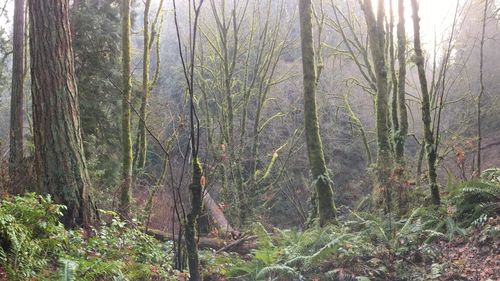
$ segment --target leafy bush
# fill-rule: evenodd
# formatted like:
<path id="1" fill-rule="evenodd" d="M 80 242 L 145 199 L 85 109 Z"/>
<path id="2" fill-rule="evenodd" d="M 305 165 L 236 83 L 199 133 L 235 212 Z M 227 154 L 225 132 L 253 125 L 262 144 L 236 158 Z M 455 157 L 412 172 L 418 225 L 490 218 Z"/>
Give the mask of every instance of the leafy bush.
<path id="1" fill-rule="evenodd" d="M 15 280 L 27 280 L 37 275 L 37 272 L 46 267 L 49 262 L 62 252 L 64 245 L 67 245 L 66 233 L 63 226 L 59 221 L 64 206 L 54 204 L 49 196 L 41 196 L 30 193 L 24 196 L 10 197 L 3 198 L 0 204 L 0 264 L 7 272 L 10 277 Z"/>
<path id="2" fill-rule="evenodd" d="M 496 215 L 500 215 L 500 184 L 493 181 L 486 181 L 471 181 L 465 182 L 455 187 L 450 194 L 449 200 L 455 209 L 454 216 L 464 224 L 464 225 L 469 226 L 475 221 L 483 217 Z"/>
<path id="3" fill-rule="evenodd" d="M 162 243 L 150 236 L 145 234 L 137 228 L 130 227 L 116 215 L 114 217 L 109 225 L 104 225 L 94 231 L 96 235 L 86 236 L 79 231 L 69 231 L 70 248 L 65 259 L 73 262 L 77 264 L 75 274 L 77 280 L 114 280 L 118 278 L 120 280 L 153 280 L 156 278 L 163 278 L 160 280 L 169 280 L 170 272 L 172 271 L 170 250 L 172 245 L 168 243 Z"/>

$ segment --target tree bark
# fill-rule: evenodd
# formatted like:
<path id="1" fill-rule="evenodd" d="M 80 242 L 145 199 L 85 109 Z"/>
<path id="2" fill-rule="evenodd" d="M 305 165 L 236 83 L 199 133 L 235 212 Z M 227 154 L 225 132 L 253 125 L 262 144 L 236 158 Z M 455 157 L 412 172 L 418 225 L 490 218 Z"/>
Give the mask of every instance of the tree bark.
<path id="1" fill-rule="evenodd" d="M 377 142 L 378 146 L 377 161 L 377 170 L 379 183 L 384 190 L 387 209 L 390 211 L 392 198 L 389 177 L 392 164 L 389 130 L 389 116 L 388 93 L 387 68 L 385 58 L 385 48 L 384 13 L 384 0 L 378 0 L 377 18 L 374 13 L 371 0 L 365 0 L 362 5 L 368 28 L 368 34 L 372 58 L 374 64 L 377 89 L 376 116 L 377 122 Z"/>
<path id="2" fill-rule="evenodd" d="M 489 0 L 485 0 L 484 4 L 483 17 L 481 38 L 480 45 L 480 67 L 479 71 L 480 89 L 477 102 L 477 171 L 476 173 L 478 178 L 481 174 L 482 159 L 481 154 L 482 132 L 481 123 L 481 104 L 485 89 L 483 76 L 484 56 L 484 51 L 485 35 L 486 27 L 487 15 Z"/>
<path id="3" fill-rule="evenodd" d="M 416 57 L 416 62 L 418 73 L 422 94 L 422 118 L 424 126 L 424 134 L 428 164 L 428 172 L 431 194 L 432 203 L 436 205 L 440 205 L 440 196 L 437 181 L 437 176 L 436 165 L 437 157 L 436 144 L 434 138 L 434 134 L 432 131 L 432 124 L 430 103 L 430 99 L 424 65 L 425 60 L 421 46 L 420 33 L 420 19 L 418 15 L 418 4 L 416 0 L 411 0 L 413 15 L 414 39 L 414 46 Z"/>
<path id="4" fill-rule="evenodd" d="M 150 38 L 149 23 L 149 13 L 151 5 L 151 0 L 145 0 L 145 7 L 143 17 L 143 62 L 142 85 L 142 98 L 140 110 L 141 119 L 146 120 L 146 113 L 150 91 L 149 73 L 150 61 L 150 41 L 154 38 Z M 146 162 L 147 142 L 145 125 L 143 122 L 139 122 L 138 128 L 137 143 L 137 151 L 134 160 L 134 166 L 137 171 L 142 170 L 145 166 Z"/>
<path id="5" fill-rule="evenodd" d="M 23 86 L 24 82 L 24 28 L 25 24 L 24 15 L 24 10 L 25 4 L 24 0 L 16 0 L 14 10 L 13 43 L 12 81 L 10 127 L 10 144 L 9 167 L 9 175 L 11 182 L 11 192 L 15 194 L 23 193 L 25 187 L 21 176 L 23 161 L 23 118 L 24 112 L 23 108 L 24 90 Z"/>
<path id="6" fill-rule="evenodd" d="M 398 99 L 398 104 L 397 102 L 399 117 L 399 130 L 395 144 L 396 146 L 396 158 L 400 165 L 404 163 L 404 148 L 408 131 L 408 118 L 406 106 L 406 89 L 405 85 L 406 81 L 406 46 L 405 15 L 404 0 L 399 0 L 398 7 L 398 17 L 399 19 L 397 27 L 397 31 L 398 49 L 397 53 L 399 66 L 398 73 L 398 89 L 397 93 Z"/>
<path id="7" fill-rule="evenodd" d="M 130 53 L 131 46 L 130 45 L 131 29 L 130 8 L 131 0 L 123 0 L 121 5 L 122 31 L 122 77 L 123 81 L 122 104 L 122 174 L 121 192 L 120 201 L 120 212 L 124 217 L 128 217 L 130 209 L 131 199 L 132 173 L 132 152 L 131 129 L 131 111 L 130 106 L 132 82 L 131 84 L 130 65 L 131 56 Z"/>
<path id="8" fill-rule="evenodd" d="M 35 166 L 37 177 L 39 192 L 51 194 L 56 202 L 67 206 L 62 219 L 63 223 L 68 227 L 82 226 L 88 228 L 98 217 L 90 195 L 90 180 L 87 172 L 81 133 L 77 91 L 74 73 L 74 61 L 71 40 L 71 31 L 69 21 L 69 0 L 47 0 L 43 1 L 29 1 L 31 66 L 35 155 Z"/>
<path id="9" fill-rule="evenodd" d="M 299 0 L 300 31 L 303 69 L 304 105 L 305 131 L 308 156 L 311 170 L 315 185 L 317 211 L 319 215 L 319 221 L 321 226 L 336 220 L 336 212 L 333 199 L 333 193 L 332 182 L 328 174 L 324 157 L 319 125 L 316 109 L 316 84 L 315 53 L 313 43 L 312 20 L 312 7 L 311 0 Z"/>

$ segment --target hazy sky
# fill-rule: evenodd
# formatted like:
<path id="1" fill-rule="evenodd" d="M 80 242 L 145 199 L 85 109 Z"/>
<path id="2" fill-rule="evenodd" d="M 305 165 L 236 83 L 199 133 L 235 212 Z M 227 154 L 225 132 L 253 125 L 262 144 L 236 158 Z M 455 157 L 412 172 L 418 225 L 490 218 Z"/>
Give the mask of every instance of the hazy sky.
<path id="1" fill-rule="evenodd" d="M 443 35 L 448 33 L 449 29 L 453 20 L 453 15 L 458 1 L 462 4 L 471 1 L 471 0 L 420 0 L 420 16 L 422 19 L 421 24 L 423 41 L 429 43 L 434 42 L 434 34 L 436 34 L 439 41 Z M 0 21 L 0 25 L 10 31 L 12 29 L 12 25 L 11 21 L 7 22 L 6 15 L 7 15 L 9 19 L 12 18 L 13 12 L 13 0 L 7 0 L 7 6 L 6 4 L 4 15 L 1 16 Z M 406 14 L 408 26 L 407 29 L 411 36 L 412 31 L 411 18 L 412 13 L 411 12 L 410 0 L 406 0 Z M 397 0 L 394 0 L 395 6 L 395 13 L 397 13 Z M 348 0 L 353 2 L 353 4 L 357 4 L 357 0 Z M 377 1 L 373 0 L 374 5 L 376 6 Z M 0 4 L 0 9 L 3 9 L 3 4 Z M 390 0 L 385 0 L 387 4 Z M 289 0 L 292 1 L 299 1 L 297 0 Z"/>

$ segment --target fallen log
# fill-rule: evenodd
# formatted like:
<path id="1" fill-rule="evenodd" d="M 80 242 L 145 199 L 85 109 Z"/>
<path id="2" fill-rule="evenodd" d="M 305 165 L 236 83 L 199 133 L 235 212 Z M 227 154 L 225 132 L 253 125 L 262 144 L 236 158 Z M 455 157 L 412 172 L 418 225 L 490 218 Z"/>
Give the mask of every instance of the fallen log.
<path id="1" fill-rule="evenodd" d="M 219 238 L 213 237 L 206 237 L 202 236 L 198 237 L 198 241 L 200 249 L 211 249 L 215 251 L 215 253 L 226 252 L 234 252 L 243 255 L 249 254 L 252 250 L 257 248 L 257 236 L 245 236 L 240 238 L 236 240 L 227 240 Z M 178 240 L 178 236 L 173 234 L 154 229 L 149 229 L 145 232 L 152 236 L 161 241 L 167 241 Z"/>

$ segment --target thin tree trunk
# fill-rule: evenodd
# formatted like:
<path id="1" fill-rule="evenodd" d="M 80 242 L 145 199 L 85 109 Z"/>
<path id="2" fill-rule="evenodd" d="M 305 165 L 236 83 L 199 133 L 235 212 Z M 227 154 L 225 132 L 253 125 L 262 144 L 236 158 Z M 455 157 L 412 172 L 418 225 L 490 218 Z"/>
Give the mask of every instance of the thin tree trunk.
<path id="1" fill-rule="evenodd" d="M 130 62 L 131 58 L 130 51 L 131 22 L 130 15 L 130 0 L 123 0 L 121 6 L 122 30 L 122 75 L 123 79 L 122 108 L 122 158 L 122 177 L 120 203 L 120 212 L 123 216 L 128 217 L 130 209 L 131 199 L 132 173 L 132 152 L 131 129 L 131 110 L 129 104 L 131 100 L 131 87 Z"/>
<path id="2" fill-rule="evenodd" d="M 484 94 L 485 89 L 483 76 L 484 56 L 484 47 L 486 26 L 487 14 L 489 0 L 484 0 L 484 8 L 483 15 L 482 30 L 480 46 L 480 68 L 479 72 L 480 76 L 480 91 L 478 96 L 477 107 L 477 167 L 477 176 L 479 177 L 481 173 L 481 167 L 482 163 L 481 158 L 481 145 L 482 141 L 481 122 L 481 105 L 482 97 Z"/>
<path id="3" fill-rule="evenodd" d="M 151 57 L 150 53 L 150 42 L 154 38 L 150 38 L 149 23 L 149 13 L 151 5 L 151 0 L 146 0 L 143 16 L 143 62 L 142 85 L 142 97 L 140 111 L 140 117 L 144 120 L 146 120 L 146 114 L 150 92 L 149 70 Z M 139 122 L 137 136 L 136 149 L 136 153 L 134 156 L 134 166 L 136 173 L 144 168 L 146 163 L 147 142 L 145 126 L 143 122 Z"/>
<path id="4" fill-rule="evenodd" d="M 389 116 L 387 69 L 384 53 L 385 49 L 384 12 L 384 0 L 378 0 L 377 18 L 374 13 L 371 0 L 365 0 L 362 6 L 368 26 L 368 33 L 373 63 L 374 63 L 377 88 L 376 115 L 377 123 L 377 140 L 378 148 L 377 159 L 378 181 L 384 191 L 387 209 L 390 213 L 392 197 L 389 178 L 392 165 L 391 151 L 388 120 Z"/>
<path id="5" fill-rule="evenodd" d="M 10 145 L 9 168 L 9 174 L 11 181 L 11 191 L 16 194 L 23 193 L 24 189 L 21 173 L 23 169 L 23 122 L 24 112 L 23 108 L 24 94 L 23 88 L 24 80 L 24 28 L 25 24 L 24 17 L 24 0 L 15 0 L 14 17 L 13 40 L 12 82 L 10 126 Z"/>
<path id="6" fill-rule="evenodd" d="M 313 41 L 312 22 L 312 7 L 311 0 L 299 0 L 300 30 L 302 57 L 303 69 L 304 103 L 305 131 L 308 154 L 312 175 L 315 183 L 316 193 L 316 202 L 320 225 L 323 226 L 336 220 L 336 213 L 333 198 L 332 182 L 328 174 L 324 157 L 319 125 L 316 108 L 316 79 L 315 58 Z"/>
<path id="7" fill-rule="evenodd" d="M 416 0 L 411 0 L 413 15 L 414 39 L 414 46 L 416 57 L 416 62 L 422 94 L 422 119 L 424 127 L 424 136 L 425 140 L 428 164 L 428 172 L 431 194 L 432 203 L 436 205 L 440 205 L 440 196 L 437 181 L 437 175 L 436 166 L 437 156 L 436 145 L 433 132 L 432 131 L 432 124 L 431 114 L 430 101 L 424 63 L 425 61 L 421 47 L 420 32 L 420 19 L 418 15 L 418 4 Z"/>
<path id="8" fill-rule="evenodd" d="M 398 96 L 399 130 L 396 141 L 396 158 L 400 164 L 404 164 L 404 151 L 406 139 L 408 132 L 408 118 L 406 106 L 406 91 L 405 87 L 406 81 L 406 46 L 405 15 L 404 0 L 399 0 L 398 5 L 398 17 L 399 19 L 397 27 L 398 51 L 398 61 L 399 65 L 398 74 L 398 90 L 397 94 Z"/>
<path id="9" fill-rule="evenodd" d="M 398 113 L 399 110 L 398 105 L 398 84 L 399 82 L 397 78 L 395 63 L 396 57 L 395 59 L 394 26 L 394 19 L 393 4 L 393 0 L 390 0 L 390 8 L 388 29 L 389 47 L 389 54 L 391 77 L 392 87 L 391 108 L 392 130 L 393 148 L 396 162 L 399 163 L 402 161 L 397 157 L 401 155 L 397 153 L 397 145 L 399 137 L 400 123 Z"/>
<path id="10" fill-rule="evenodd" d="M 46 0 L 44 1 L 29 1 L 31 66 L 35 155 L 35 168 L 37 173 L 38 187 L 41 192 L 51 194 L 56 202 L 67 206 L 62 221 L 68 227 L 80 226 L 87 227 L 91 225 L 98 216 L 90 195 L 90 180 L 87 172 L 82 140 L 78 104 L 78 98 L 74 73 L 74 62 L 69 21 L 69 0 Z"/>

